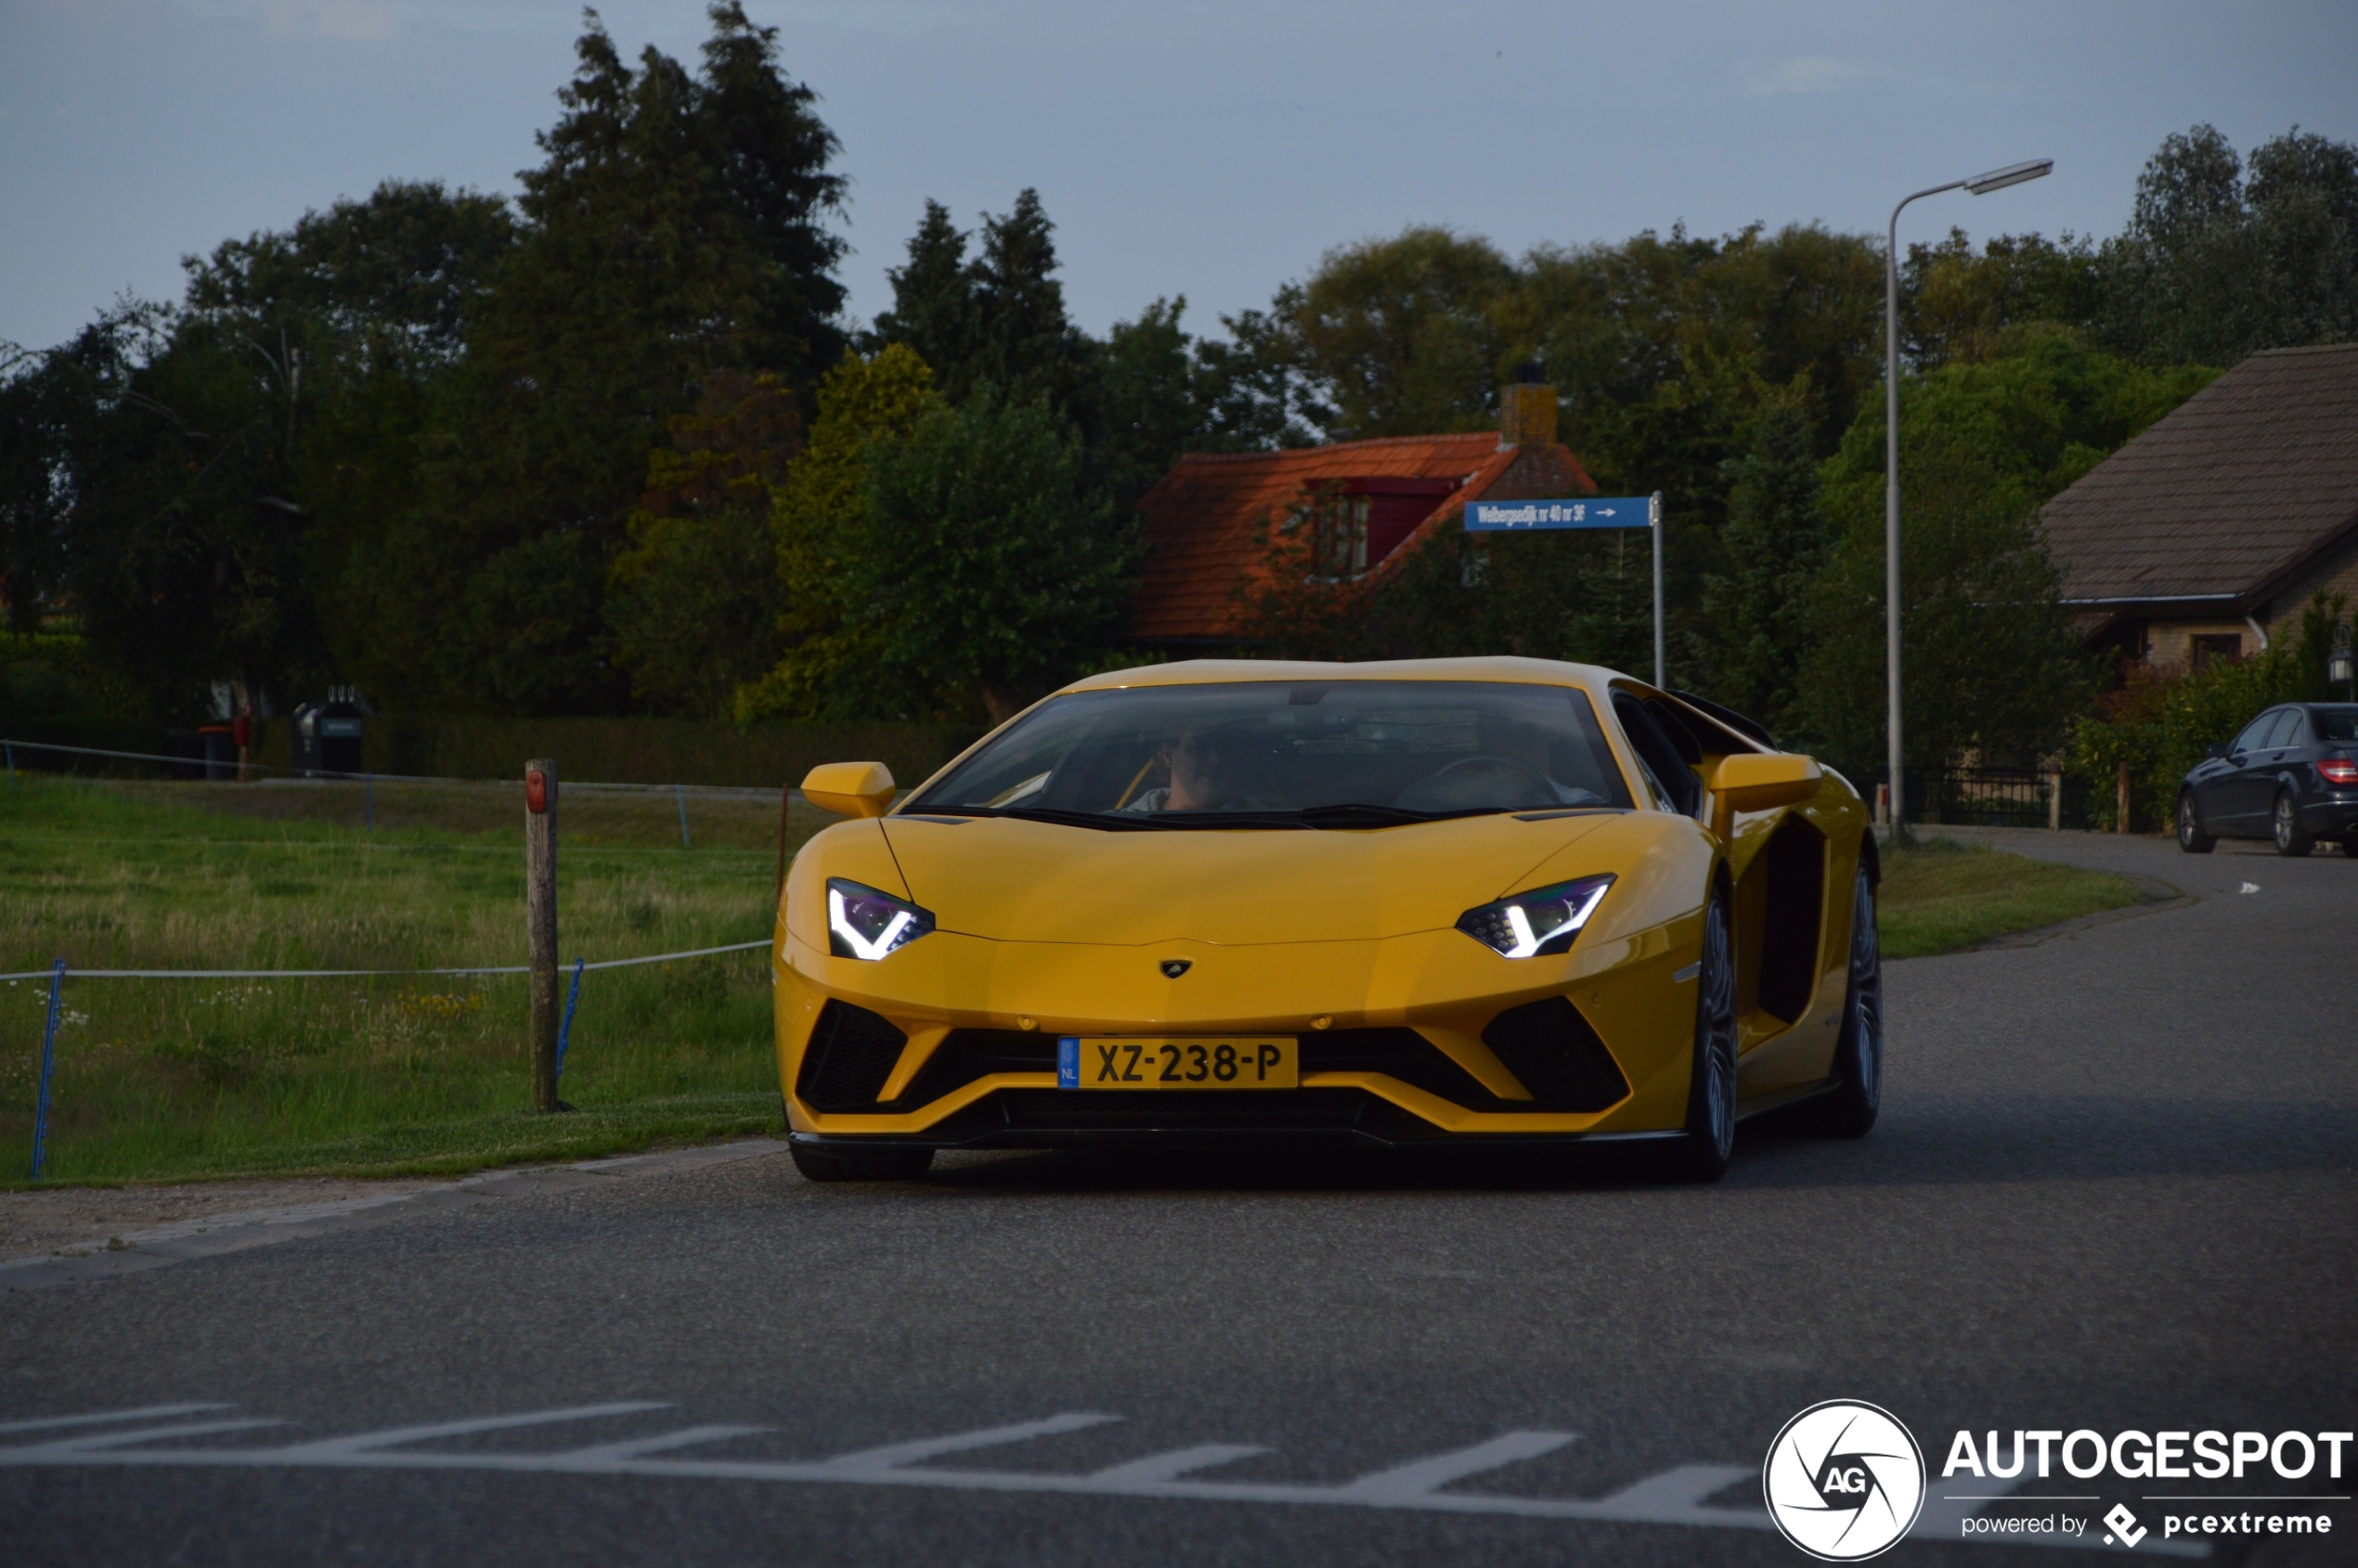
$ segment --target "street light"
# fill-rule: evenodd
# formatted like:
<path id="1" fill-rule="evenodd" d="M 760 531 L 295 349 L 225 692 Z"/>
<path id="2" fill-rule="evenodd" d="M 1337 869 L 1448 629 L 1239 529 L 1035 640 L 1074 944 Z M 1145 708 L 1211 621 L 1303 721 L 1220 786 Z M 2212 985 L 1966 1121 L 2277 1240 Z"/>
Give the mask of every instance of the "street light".
<path id="1" fill-rule="evenodd" d="M 1895 206 L 1888 227 L 1886 259 L 1886 414 L 1887 438 L 1886 523 L 1886 610 L 1888 787 L 1889 821 L 1895 843 L 1904 836 L 1902 774 L 1900 554 L 1898 453 L 1898 390 L 1897 226 L 1901 210 L 1917 199 L 1959 188 L 1978 196 L 2043 176 L 2052 172 L 2053 161 L 2042 159 L 2021 162 L 1914 192 Z"/>

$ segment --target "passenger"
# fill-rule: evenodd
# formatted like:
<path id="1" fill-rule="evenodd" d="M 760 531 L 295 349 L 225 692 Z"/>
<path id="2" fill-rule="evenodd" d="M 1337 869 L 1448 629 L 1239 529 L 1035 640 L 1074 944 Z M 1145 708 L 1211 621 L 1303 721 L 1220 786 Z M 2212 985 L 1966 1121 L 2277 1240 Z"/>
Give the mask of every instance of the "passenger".
<path id="1" fill-rule="evenodd" d="M 1246 740 L 1230 730 L 1189 731 L 1157 745 L 1150 767 L 1159 770 L 1167 784 L 1140 793 L 1117 810 L 1132 813 L 1184 811 L 1287 810 L 1266 784 L 1265 769 Z"/>

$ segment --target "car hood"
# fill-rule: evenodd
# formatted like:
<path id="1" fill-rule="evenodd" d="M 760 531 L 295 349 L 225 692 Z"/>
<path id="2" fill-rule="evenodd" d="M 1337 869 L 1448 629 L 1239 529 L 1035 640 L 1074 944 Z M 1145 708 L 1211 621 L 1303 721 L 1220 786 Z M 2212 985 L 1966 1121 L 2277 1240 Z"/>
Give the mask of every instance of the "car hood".
<path id="1" fill-rule="evenodd" d="M 939 929 L 997 940 L 1130 945 L 1183 939 L 1229 944 L 1378 939 L 1449 927 L 1462 912 L 1517 889 L 1523 876 L 1610 818 L 1579 815 L 1526 821 L 1500 814 L 1367 830 L 1201 830 L 1119 832 L 1002 818 L 976 818 L 958 823 L 888 816 L 880 822 L 913 900 L 934 914 Z"/>

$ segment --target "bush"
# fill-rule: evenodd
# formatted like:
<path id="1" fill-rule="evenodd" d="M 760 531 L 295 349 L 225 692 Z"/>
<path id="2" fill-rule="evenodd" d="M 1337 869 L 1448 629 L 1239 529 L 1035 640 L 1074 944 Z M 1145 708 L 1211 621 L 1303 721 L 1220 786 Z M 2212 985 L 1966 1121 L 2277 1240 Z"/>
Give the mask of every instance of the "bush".
<path id="1" fill-rule="evenodd" d="M 2079 720 L 2068 756 L 2068 771 L 2090 781 L 2092 822 L 2105 832 L 2118 829 L 2116 779 L 2124 762 L 2131 774 L 2131 830 L 2167 830 L 2172 820 L 2181 781 L 2206 755 L 2264 709 L 2282 701 L 2329 701 L 2334 695 L 2326 680 L 2326 659 L 2347 599 L 2320 593 L 2304 611 L 2298 635 L 2248 659 L 2215 659 L 2196 667 L 2154 667 L 2139 659 L 2124 666 L 2122 686 L 2099 700 L 2099 712 Z"/>

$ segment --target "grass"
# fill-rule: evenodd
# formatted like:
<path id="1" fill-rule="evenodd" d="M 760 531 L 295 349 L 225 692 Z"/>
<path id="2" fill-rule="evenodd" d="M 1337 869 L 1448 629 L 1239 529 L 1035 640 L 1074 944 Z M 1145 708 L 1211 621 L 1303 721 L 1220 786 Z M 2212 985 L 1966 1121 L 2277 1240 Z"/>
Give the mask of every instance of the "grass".
<path id="1" fill-rule="evenodd" d="M 1883 956 L 1888 959 L 1921 957 L 1954 951 L 1999 936 L 2031 929 L 2134 903 L 2142 897 L 2135 884 L 2117 875 L 2032 860 L 1987 848 L 1932 837 L 1900 849 L 1885 849 L 1877 914 Z"/>
<path id="2" fill-rule="evenodd" d="M 529 1116 L 523 977 L 269 980 L 67 980 L 55 1056 L 47 1180 L 97 1181 L 278 1173 L 421 1173 L 594 1154 L 779 1126 L 765 952 L 585 975 L 562 1086 L 579 1116 Z M 524 962 L 520 791 L 506 784 L 377 792 L 374 833 L 356 826 L 368 806 L 357 788 L 101 783 L 25 777 L 0 787 L 0 971 L 37 970 L 61 955 L 72 968 L 403 968 Z M 680 849 L 676 797 L 566 792 L 561 800 L 561 951 L 595 959 L 714 946 L 768 936 L 777 860 L 776 798 L 690 797 L 693 851 Z M 28 1173 L 46 983 L 0 985 L 0 1180 Z M 790 849 L 830 819 L 797 803 L 788 827 Z"/>
<path id="3" fill-rule="evenodd" d="M 578 1115 L 529 1115 L 524 978 L 397 977 L 285 980 L 68 980 L 57 1042 L 47 1181 L 104 1182 L 274 1173 L 438 1174 L 778 1128 L 766 952 L 755 952 L 586 975 L 562 1085 Z M 372 803 L 358 787 L 101 782 L 25 776 L 0 785 L 0 972 L 41 969 L 60 955 L 74 968 L 417 968 L 524 962 L 522 817 L 518 785 L 379 785 Z M 562 951 L 596 959 L 715 946 L 768 935 L 779 833 L 775 797 L 703 794 L 688 798 L 693 850 L 680 848 L 677 797 L 567 789 L 561 800 Z M 1880 919 L 1886 957 L 1919 956 L 2136 901 L 2137 888 L 2123 879 L 1935 840 L 1886 855 Z M 0 984 L 0 1186 L 21 1186 L 29 1169 L 46 983 Z M 831 819 L 798 803 L 786 827 L 789 849 Z"/>

